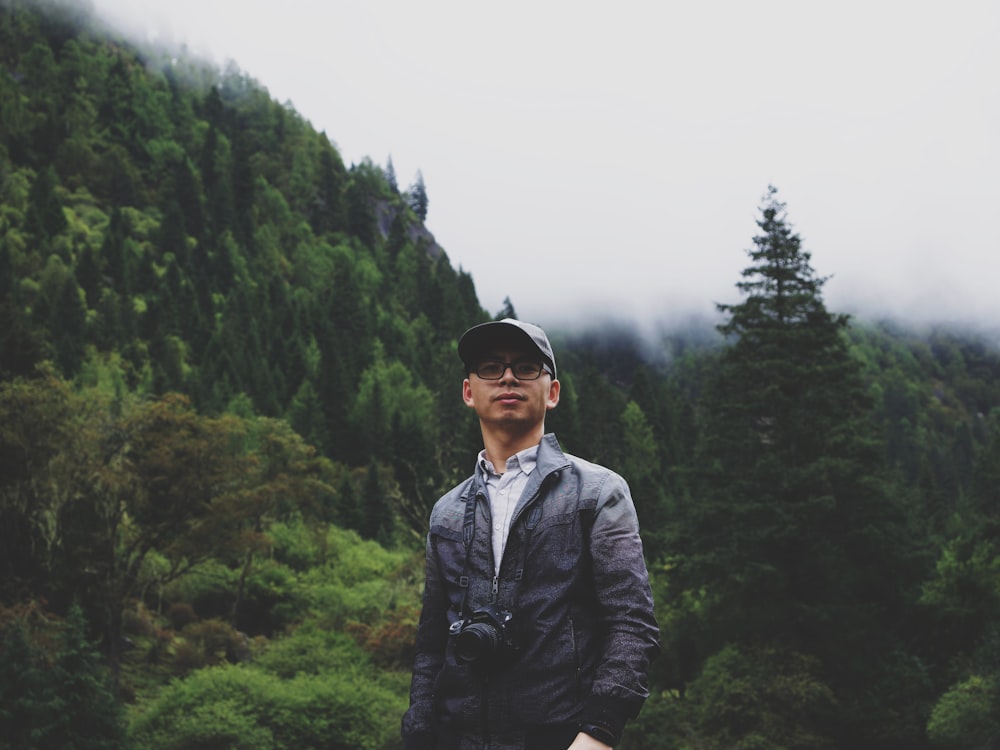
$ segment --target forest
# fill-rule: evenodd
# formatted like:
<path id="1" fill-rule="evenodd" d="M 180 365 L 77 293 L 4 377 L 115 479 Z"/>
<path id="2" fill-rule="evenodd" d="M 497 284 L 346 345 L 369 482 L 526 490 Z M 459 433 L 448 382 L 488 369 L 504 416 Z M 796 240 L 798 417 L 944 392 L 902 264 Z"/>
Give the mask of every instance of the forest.
<path id="1" fill-rule="evenodd" d="M 219 69 L 184 55 L 127 40 L 100 22 L 86 3 L 0 0 L 0 749 L 398 749 L 422 587 L 423 536 L 432 502 L 469 473 L 482 442 L 473 416 L 461 401 L 457 338 L 472 324 L 517 313 L 482 309 L 471 274 L 455 266 L 425 227 L 430 191 L 419 174 L 401 189 L 390 160 L 346 165 L 332 139 L 234 65 Z M 853 318 L 825 307 L 823 288 L 776 188 L 762 185 L 757 234 L 732 251 L 748 258 L 714 329 L 663 335 L 651 360 L 636 331 L 550 331 L 559 361 L 562 401 L 546 423 L 567 451 L 613 468 L 627 478 L 636 501 L 663 639 L 645 708 L 627 729 L 620 750 L 986 750 L 1000 745 L 1000 347 L 981 333 Z"/>

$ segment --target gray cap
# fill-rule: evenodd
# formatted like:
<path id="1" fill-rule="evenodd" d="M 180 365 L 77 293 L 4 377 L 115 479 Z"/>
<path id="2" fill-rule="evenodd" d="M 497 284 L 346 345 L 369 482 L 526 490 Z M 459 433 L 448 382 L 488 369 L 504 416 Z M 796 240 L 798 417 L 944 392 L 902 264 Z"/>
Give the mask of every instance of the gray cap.
<path id="1" fill-rule="evenodd" d="M 545 332 L 539 326 L 509 318 L 481 324 L 468 329 L 458 342 L 458 355 L 467 367 L 474 364 L 477 357 L 492 349 L 501 348 L 506 345 L 526 346 L 538 352 L 546 365 L 550 368 L 552 377 L 556 379 L 556 368 L 553 351 Z"/>

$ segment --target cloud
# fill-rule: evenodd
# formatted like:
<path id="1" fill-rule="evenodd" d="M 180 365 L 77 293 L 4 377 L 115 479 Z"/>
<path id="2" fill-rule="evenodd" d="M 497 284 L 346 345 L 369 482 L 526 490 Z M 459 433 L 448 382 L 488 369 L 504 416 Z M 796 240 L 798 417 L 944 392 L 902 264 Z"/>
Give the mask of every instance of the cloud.
<path id="1" fill-rule="evenodd" d="M 422 170 L 430 200 L 428 224 L 455 264 L 472 273 L 482 304 L 495 311 L 509 295 L 521 315 L 544 323 L 609 313 L 653 319 L 690 312 L 710 315 L 716 302 L 737 302 L 736 284 L 750 248 L 759 199 L 769 183 L 776 184 L 819 274 L 833 276 L 826 288 L 827 305 L 873 315 L 891 313 L 914 321 L 1000 319 L 1000 298 L 990 286 L 1000 274 L 1000 136 L 1000 95 L 993 72 L 1000 69 L 1000 7 L 991 2 L 843 2 L 827 6 L 787 1 L 696 3 L 510 3 L 494 7 L 453 1 L 355 3 L 297 0 L 280 3 L 176 0 L 167 7 L 150 0 L 94 0 L 98 10 L 150 35 L 179 40 L 220 61 L 230 59 L 329 135 L 349 162 L 392 158 L 401 186 Z"/>

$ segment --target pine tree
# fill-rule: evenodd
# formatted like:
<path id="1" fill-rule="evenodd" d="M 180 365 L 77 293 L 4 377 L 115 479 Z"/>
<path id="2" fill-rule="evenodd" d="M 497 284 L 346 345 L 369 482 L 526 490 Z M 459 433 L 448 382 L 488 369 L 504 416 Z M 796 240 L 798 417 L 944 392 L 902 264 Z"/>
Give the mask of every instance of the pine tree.
<path id="1" fill-rule="evenodd" d="M 369 463 L 361 499 L 361 527 L 358 532 L 365 538 L 387 543 L 391 526 L 390 509 L 387 493 L 386 484 L 381 475 L 381 467 L 373 455 Z"/>
<path id="2" fill-rule="evenodd" d="M 85 355 L 85 342 L 87 309 L 80 289 L 71 273 L 63 283 L 53 306 L 50 325 L 53 332 L 52 339 L 56 360 L 64 375 L 71 377 L 76 374 Z"/>
<path id="3" fill-rule="evenodd" d="M 408 201 L 410 206 L 421 221 L 425 221 L 427 216 L 428 204 L 428 199 L 423 177 L 422 173 L 419 169 L 416 174 L 415 183 L 408 189 Z"/>
<path id="4" fill-rule="evenodd" d="M 516 319 L 518 317 L 513 304 L 509 296 L 505 296 L 502 307 L 494 316 L 494 320 L 502 320 L 508 318 L 512 318 Z"/>
<path id="5" fill-rule="evenodd" d="M 49 690 L 41 655 L 31 642 L 28 628 L 20 618 L 7 625 L 0 641 L 0 739 L 0 747 L 16 750 L 32 750 L 40 746 L 40 740 L 51 726 L 52 717 L 47 705 L 49 701 Z"/>
<path id="6" fill-rule="evenodd" d="M 27 229 L 39 244 L 47 246 L 55 236 L 65 230 L 68 224 L 60 201 L 56 192 L 58 178 L 53 168 L 49 166 L 40 170 L 32 185 L 29 196 L 29 204 L 26 214 Z"/>
<path id="7" fill-rule="evenodd" d="M 876 703 L 885 699 L 861 688 L 877 679 L 874 665 L 897 645 L 890 624 L 902 616 L 898 582 L 912 572 L 904 568 L 905 552 L 897 544 L 900 515 L 885 480 L 883 455 L 868 417 L 870 406 L 859 363 L 852 358 L 843 334 L 848 317 L 827 312 L 820 293 L 825 279 L 815 275 L 799 238 L 787 223 L 785 209 L 771 186 L 764 200 L 748 268 L 737 286 L 745 297 L 743 303 L 718 306 L 729 317 L 719 330 L 730 338 L 704 402 L 704 431 L 696 462 L 701 472 L 693 500 L 683 506 L 671 547 L 682 556 L 678 575 L 687 591 L 708 591 L 702 649 L 708 654 L 727 643 L 770 643 L 821 658 L 834 688 L 843 690 L 844 732 L 859 739 L 880 707 L 850 704 L 864 694 Z"/>
<path id="8" fill-rule="evenodd" d="M 394 192 L 398 193 L 399 188 L 395 171 L 391 155 L 387 159 L 386 169 L 384 170 L 386 179 L 390 187 Z"/>
<path id="9" fill-rule="evenodd" d="M 30 313 L 16 280 L 9 244 L 5 237 L 0 236 L 0 379 L 15 376 L 27 375 L 33 371 L 36 363 L 44 357 L 44 345 L 41 333 L 38 328 L 32 325 Z"/>
<path id="10" fill-rule="evenodd" d="M 346 471 L 337 489 L 332 510 L 332 521 L 341 527 L 358 531 L 362 525 L 362 507 L 357 487 L 350 473 Z"/>
<path id="11" fill-rule="evenodd" d="M 77 750 L 115 750 L 125 747 L 121 709 L 111 689 L 108 677 L 86 635 L 86 622 L 80 605 L 74 604 L 70 609 L 64 626 L 61 649 L 57 655 L 51 683 L 55 692 L 52 708 L 56 721 L 47 734 L 45 747 L 73 748 Z"/>

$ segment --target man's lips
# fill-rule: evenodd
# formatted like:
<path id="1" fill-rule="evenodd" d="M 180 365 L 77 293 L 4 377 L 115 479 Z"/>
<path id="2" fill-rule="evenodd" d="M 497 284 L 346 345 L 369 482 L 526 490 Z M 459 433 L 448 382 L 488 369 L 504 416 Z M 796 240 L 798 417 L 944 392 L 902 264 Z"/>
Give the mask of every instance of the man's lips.
<path id="1" fill-rule="evenodd" d="M 506 392 L 497 395 L 493 400 L 506 403 L 510 402 L 524 400 L 524 398 L 522 394 L 511 392 Z"/>

